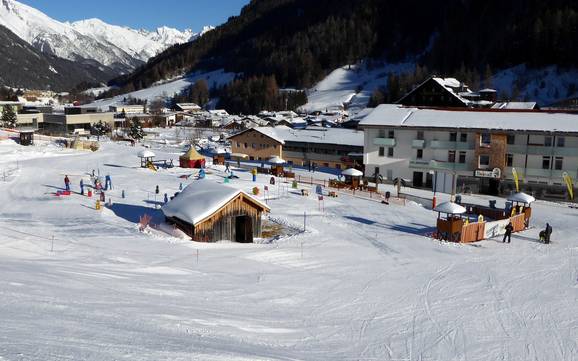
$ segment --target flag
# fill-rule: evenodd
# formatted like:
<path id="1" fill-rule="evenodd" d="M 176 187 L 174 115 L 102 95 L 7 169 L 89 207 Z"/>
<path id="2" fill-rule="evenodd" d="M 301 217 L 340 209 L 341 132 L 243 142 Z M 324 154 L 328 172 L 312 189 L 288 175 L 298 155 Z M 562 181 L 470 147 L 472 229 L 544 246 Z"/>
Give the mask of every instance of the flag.
<path id="1" fill-rule="evenodd" d="M 519 179 L 518 174 L 515 168 L 512 168 L 512 172 L 516 188 L 516 190 L 519 194 L 520 191 L 519 184 Z"/>
<path id="2" fill-rule="evenodd" d="M 563 173 L 563 178 L 567 186 L 571 201 L 572 200 L 574 200 L 573 188 L 574 188 L 573 184 L 573 180 L 571 176 L 566 172 Z"/>

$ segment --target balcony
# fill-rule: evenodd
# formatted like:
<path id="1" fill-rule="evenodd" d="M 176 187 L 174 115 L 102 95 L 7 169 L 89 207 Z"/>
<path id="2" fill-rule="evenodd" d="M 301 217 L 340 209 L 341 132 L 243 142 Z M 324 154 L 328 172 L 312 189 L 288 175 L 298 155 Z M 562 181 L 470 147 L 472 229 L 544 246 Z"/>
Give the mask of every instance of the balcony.
<path id="1" fill-rule="evenodd" d="M 378 146 L 393 147 L 395 147 L 397 143 L 395 138 L 375 138 L 373 143 Z"/>
<path id="2" fill-rule="evenodd" d="M 530 169 L 526 169 L 526 174 L 525 172 L 526 177 L 548 178 L 557 179 L 561 182 L 562 182 L 563 174 L 565 171 L 561 170 L 539 169 L 535 169 L 529 168 Z M 575 172 L 568 172 L 574 179 L 575 173 Z"/>
<path id="3" fill-rule="evenodd" d="M 415 149 L 424 149 L 426 145 L 426 141 L 424 140 L 413 140 L 412 143 L 412 148 Z"/>
<path id="4" fill-rule="evenodd" d="M 553 148 L 553 155 L 556 156 L 560 156 L 565 157 L 563 156 L 574 157 L 578 157 L 578 148 L 570 147 L 555 147 L 557 148 Z"/>
<path id="5" fill-rule="evenodd" d="M 470 171 L 468 164 L 464 163 L 454 163 L 444 162 L 432 160 L 433 161 L 421 160 L 414 159 L 410 161 L 410 165 L 409 163 L 410 168 L 426 169 L 444 171 L 455 171 L 453 172 L 462 171 Z"/>
<path id="6" fill-rule="evenodd" d="M 474 149 L 474 145 L 466 142 L 460 142 L 444 141 L 434 140 L 430 142 L 430 144 L 431 148 L 436 149 L 458 150 L 470 150 Z"/>

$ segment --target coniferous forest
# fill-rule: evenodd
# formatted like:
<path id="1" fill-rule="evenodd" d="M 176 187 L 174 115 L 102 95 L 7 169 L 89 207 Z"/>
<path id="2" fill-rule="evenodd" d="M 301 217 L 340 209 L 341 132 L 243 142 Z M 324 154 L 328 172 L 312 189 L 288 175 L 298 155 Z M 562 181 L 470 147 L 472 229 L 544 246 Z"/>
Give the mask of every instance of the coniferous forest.
<path id="1" fill-rule="evenodd" d="M 195 70 L 223 69 L 243 75 L 235 84 L 219 91 L 226 97 L 233 89 L 242 88 L 263 92 L 272 87 L 255 86 L 256 81 L 273 82 L 279 87 L 305 88 L 311 86 L 337 67 L 370 58 L 383 60 L 388 62 L 413 61 L 421 68 L 445 74 L 482 75 L 490 69 L 498 69 L 524 63 L 530 66 L 557 64 L 562 67 L 578 64 L 577 40 L 578 36 L 578 3 L 574 0 L 488 0 L 483 2 L 470 0 L 315 0 L 252 0 L 240 14 L 194 42 L 171 47 L 132 73 L 115 79 L 110 84 L 121 87 L 112 92 L 120 93 L 145 88 L 157 81 Z M 267 104 L 273 101 L 261 93 L 259 102 Z"/>

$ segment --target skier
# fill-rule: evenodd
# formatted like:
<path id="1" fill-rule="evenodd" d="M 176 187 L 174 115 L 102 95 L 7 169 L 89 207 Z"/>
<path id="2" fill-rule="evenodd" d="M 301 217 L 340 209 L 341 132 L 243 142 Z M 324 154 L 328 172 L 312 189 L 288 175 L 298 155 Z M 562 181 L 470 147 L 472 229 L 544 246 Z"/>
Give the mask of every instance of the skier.
<path id="1" fill-rule="evenodd" d="M 80 181 L 80 192 L 81 190 L 80 194 L 83 195 L 84 195 L 84 183 L 82 178 Z"/>
<path id="2" fill-rule="evenodd" d="M 225 164 L 226 169 L 225 170 L 225 171 L 227 174 L 230 170 L 230 164 L 231 163 L 227 162 Z"/>
<path id="3" fill-rule="evenodd" d="M 510 221 L 507 226 L 505 228 L 506 232 L 504 235 L 503 239 L 503 243 L 505 243 L 507 238 L 507 243 L 510 243 L 511 241 L 511 236 L 513 229 L 513 225 Z"/>
<path id="4" fill-rule="evenodd" d="M 69 180 L 68 175 L 65 175 L 64 181 L 65 185 L 65 189 L 68 191 L 70 191 L 70 178 Z"/>
<path id="5" fill-rule="evenodd" d="M 539 235 L 540 241 L 544 242 L 545 244 L 549 244 L 550 242 L 550 236 L 552 232 L 552 227 L 548 224 L 550 223 L 546 223 L 546 227 L 545 230 L 540 231 Z"/>
<path id="6" fill-rule="evenodd" d="M 157 185 L 155 190 L 155 194 L 157 194 L 157 196 L 160 192 L 159 186 Z"/>
<path id="7" fill-rule="evenodd" d="M 165 204 L 168 203 L 168 195 L 166 192 L 164 195 L 164 202 Z"/>

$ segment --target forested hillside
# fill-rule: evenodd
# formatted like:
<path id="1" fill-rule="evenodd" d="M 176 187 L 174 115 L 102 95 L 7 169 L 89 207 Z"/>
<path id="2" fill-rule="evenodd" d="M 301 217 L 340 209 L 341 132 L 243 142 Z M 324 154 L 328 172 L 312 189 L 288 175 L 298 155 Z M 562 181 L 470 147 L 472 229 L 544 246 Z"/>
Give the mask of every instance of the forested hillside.
<path id="1" fill-rule="evenodd" d="M 446 74 L 465 73 L 480 78 L 490 69 L 500 69 L 524 63 L 531 67 L 556 64 L 562 67 L 578 63 L 577 41 L 578 3 L 574 0 L 552 0 L 547 2 L 539 0 L 484 1 L 462 0 L 356 0 L 253 0 L 238 16 L 230 18 L 228 22 L 194 42 L 173 47 L 153 59 L 133 73 L 113 80 L 111 84 L 120 86 L 119 93 L 149 87 L 152 83 L 194 70 L 224 69 L 245 76 L 273 76 L 280 87 L 309 87 L 338 66 L 354 63 L 364 58 L 375 58 L 390 62 L 411 61 L 433 72 Z"/>

